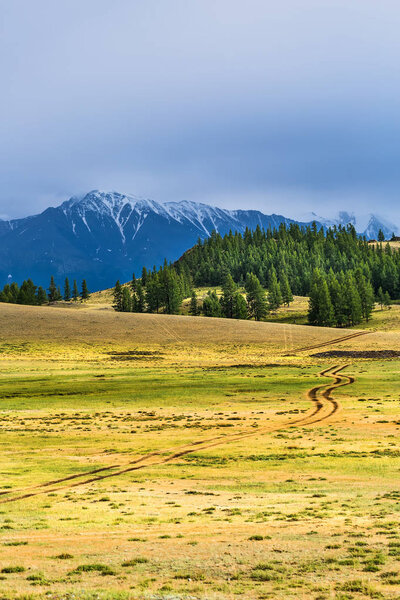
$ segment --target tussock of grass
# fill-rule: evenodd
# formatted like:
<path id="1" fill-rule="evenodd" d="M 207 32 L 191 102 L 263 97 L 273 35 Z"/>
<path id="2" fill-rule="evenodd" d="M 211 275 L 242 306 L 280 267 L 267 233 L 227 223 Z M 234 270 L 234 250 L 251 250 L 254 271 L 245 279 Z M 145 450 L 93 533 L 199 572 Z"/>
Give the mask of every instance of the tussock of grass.
<path id="1" fill-rule="evenodd" d="M 96 564 L 86 564 L 80 565 L 70 572 L 70 574 L 78 574 L 92 572 L 96 572 L 104 576 L 112 576 L 117 574 L 112 568 L 107 565 L 95 563 Z"/>
<path id="2" fill-rule="evenodd" d="M 123 562 L 121 565 L 123 567 L 128 567 L 135 566 L 138 564 L 144 564 L 149 562 L 147 558 L 141 557 L 137 557 L 133 558 Z"/>
<path id="3" fill-rule="evenodd" d="M 21 566 L 6 566 L 8 567 L 4 567 L 1 569 L 1 573 L 8 574 L 17 573 L 21 573 L 25 571 L 25 567 Z"/>

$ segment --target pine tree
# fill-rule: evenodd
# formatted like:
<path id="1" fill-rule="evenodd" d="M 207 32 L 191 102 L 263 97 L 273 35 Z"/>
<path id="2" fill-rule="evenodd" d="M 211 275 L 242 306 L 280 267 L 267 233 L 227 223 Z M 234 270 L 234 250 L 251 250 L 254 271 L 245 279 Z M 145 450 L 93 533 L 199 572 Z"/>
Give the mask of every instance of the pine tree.
<path id="1" fill-rule="evenodd" d="M 10 303 L 11 302 L 11 298 L 10 285 L 8 284 L 6 284 L 3 289 L 0 293 L 0 302 Z"/>
<path id="2" fill-rule="evenodd" d="M 19 290 L 17 300 L 17 304 L 32 305 L 36 304 L 36 287 L 33 283 L 31 279 L 28 279 L 23 282 Z"/>
<path id="3" fill-rule="evenodd" d="M 12 282 L 9 289 L 10 293 L 10 301 L 13 303 L 17 303 L 17 301 L 19 293 L 19 287 L 17 283 L 16 282 Z"/>
<path id="4" fill-rule="evenodd" d="M 50 302 L 54 302 L 56 300 L 57 294 L 57 288 L 54 280 L 54 276 L 51 276 L 50 284 L 48 290 L 48 294 L 49 300 Z"/>
<path id="5" fill-rule="evenodd" d="M 345 301 L 345 312 L 347 319 L 348 325 L 355 325 L 361 322 L 362 318 L 362 305 L 360 295 L 357 288 L 355 280 L 351 272 L 346 273 L 345 286 L 345 295 L 344 293 Z"/>
<path id="6" fill-rule="evenodd" d="M 385 296 L 382 287 L 379 287 L 377 294 L 377 300 L 381 307 L 382 310 L 385 302 Z"/>
<path id="7" fill-rule="evenodd" d="M 148 272 L 146 268 L 147 267 L 143 267 L 142 271 L 141 282 L 143 287 L 146 287 L 147 283 Z"/>
<path id="8" fill-rule="evenodd" d="M 134 298 L 133 307 L 133 311 L 138 313 L 142 313 L 145 312 L 145 295 L 142 282 L 138 280 L 136 288 L 136 293 Z"/>
<path id="9" fill-rule="evenodd" d="M 378 241 L 380 242 L 384 242 L 385 240 L 385 236 L 382 230 L 383 229 L 379 229 L 378 236 Z"/>
<path id="10" fill-rule="evenodd" d="M 268 295 L 268 301 L 269 309 L 273 311 L 277 310 L 282 303 L 282 298 L 280 286 L 278 282 L 275 270 L 273 269 L 270 276 L 270 279 Z"/>
<path id="11" fill-rule="evenodd" d="M 135 293 L 136 291 L 136 287 L 137 281 L 135 275 L 135 273 L 133 273 L 132 276 L 131 285 L 130 283 L 132 293 Z"/>
<path id="12" fill-rule="evenodd" d="M 285 273 L 281 276 L 280 281 L 280 287 L 282 299 L 282 302 L 289 307 L 290 304 L 293 300 L 293 296 L 286 273 Z"/>
<path id="13" fill-rule="evenodd" d="M 313 274 L 309 302 L 308 319 L 311 325 L 326 326 L 331 326 L 334 322 L 334 312 L 327 283 L 320 271 L 321 270 L 316 269 Z"/>
<path id="14" fill-rule="evenodd" d="M 152 274 L 151 278 L 148 278 L 145 295 L 148 311 L 154 313 L 154 312 L 158 313 L 162 302 L 162 292 L 159 279 L 158 273 L 154 273 L 156 274 Z"/>
<path id="15" fill-rule="evenodd" d="M 48 298 L 46 293 L 43 287 L 39 286 L 37 292 L 37 300 L 36 300 L 38 305 L 42 305 L 48 301 Z"/>
<path id="16" fill-rule="evenodd" d="M 71 297 L 70 285 L 69 282 L 68 278 L 65 279 L 64 292 L 64 299 L 65 301 L 69 301 Z"/>
<path id="17" fill-rule="evenodd" d="M 371 283 L 367 281 L 361 269 L 357 269 L 355 276 L 357 288 L 358 292 L 360 296 L 362 312 L 362 317 L 368 321 L 371 315 L 374 304 L 374 296 L 373 289 Z"/>
<path id="18" fill-rule="evenodd" d="M 209 290 L 203 301 L 203 312 L 204 316 L 211 317 L 222 317 L 222 311 L 221 304 L 215 291 L 211 291 Z"/>
<path id="19" fill-rule="evenodd" d="M 78 290 L 77 282 L 74 278 L 73 287 L 72 295 L 74 302 L 77 302 L 78 300 L 79 295 Z"/>
<path id="20" fill-rule="evenodd" d="M 60 287 L 58 286 L 56 290 L 55 299 L 57 301 L 58 301 L 62 300 L 62 296 Z"/>
<path id="21" fill-rule="evenodd" d="M 122 290 L 121 311 L 124 312 L 130 312 L 132 309 L 132 297 L 128 286 L 124 286 Z"/>
<path id="22" fill-rule="evenodd" d="M 332 304 L 333 305 L 334 317 L 332 325 L 339 327 L 343 327 L 346 323 L 345 291 L 342 283 L 331 271 L 328 284 L 329 292 Z"/>
<path id="23" fill-rule="evenodd" d="M 118 279 L 115 285 L 113 295 L 114 301 L 113 308 L 117 311 L 122 311 L 122 287 L 119 280 Z"/>
<path id="24" fill-rule="evenodd" d="M 198 316 L 200 311 L 199 311 L 197 295 L 195 290 L 193 289 L 191 297 L 190 305 L 189 310 L 189 314 L 193 316 Z"/>
<path id="25" fill-rule="evenodd" d="M 179 282 L 179 278 L 174 269 L 164 265 L 161 278 L 161 284 L 163 292 L 163 297 L 162 301 L 165 313 L 170 314 L 174 314 L 178 313 L 182 300 L 182 290 Z"/>
<path id="26" fill-rule="evenodd" d="M 233 304 L 233 319 L 247 319 L 248 317 L 247 304 L 245 298 L 238 292 L 235 293 Z"/>
<path id="27" fill-rule="evenodd" d="M 82 282 L 81 297 L 82 301 L 85 300 L 89 299 L 90 295 L 88 289 L 87 284 L 85 279 L 84 278 Z"/>
<path id="28" fill-rule="evenodd" d="M 223 282 L 222 289 L 222 296 L 221 300 L 222 310 L 225 317 L 229 318 L 233 318 L 234 308 L 234 301 L 236 294 L 237 287 L 233 280 L 232 276 L 228 273 L 225 277 Z"/>
<path id="29" fill-rule="evenodd" d="M 389 293 L 386 291 L 384 294 L 384 302 L 383 302 L 386 307 L 390 307 L 391 301 L 391 299 Z"/>
<path id="30" fill-rule="evenodd" d="M 264 289 L 262 287 L 258 279 L 254 274 L 251 273 L 247 275 L 245 287 L 247 295 L 246 295 L 249 317 L 259 321 L 266 317 L 268 311 L 266 298 Z"/>

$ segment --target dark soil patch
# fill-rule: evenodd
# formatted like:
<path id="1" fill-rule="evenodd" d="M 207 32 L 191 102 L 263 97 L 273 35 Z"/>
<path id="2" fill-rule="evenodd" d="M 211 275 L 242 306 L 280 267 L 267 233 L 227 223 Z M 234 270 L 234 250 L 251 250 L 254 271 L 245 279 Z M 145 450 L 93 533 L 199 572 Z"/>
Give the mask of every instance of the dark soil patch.
<path id="1" fill-rule="evenodd" d="M 158 360 L 162 358 L 162 353 L 157 351 L 142 351 L 130 350 L 132 351 L 118 352 L 109 352 L 108 355 L 114 360 L 124 361 L 137 360 L 145 360 L 149 358 Z"/>
<path id="2" fill-rule="evenodd" d="M 203 367 L 203 371 L 223 371 L 229 369 L 236 369 L 249 368 L 258 369 L 276 367 L 283 367 L 287 365 L 276 363 L 269 363 L 257 364 L 245 363 L 243 364 L 234 364 L 217 366 L 213 366 Z"/>
<path id="3" fill-rule="evenodd" d="M 400 357 L 400 350 L 365 350 L 361 351 L 341 350 L 332 350 L 313 354 L 310 356 L 321 358 L 326 358 L 333 357 L 338 358 L 342 357 L 359 358 L 365 358 L 380 359 L 393 358 Z"/>

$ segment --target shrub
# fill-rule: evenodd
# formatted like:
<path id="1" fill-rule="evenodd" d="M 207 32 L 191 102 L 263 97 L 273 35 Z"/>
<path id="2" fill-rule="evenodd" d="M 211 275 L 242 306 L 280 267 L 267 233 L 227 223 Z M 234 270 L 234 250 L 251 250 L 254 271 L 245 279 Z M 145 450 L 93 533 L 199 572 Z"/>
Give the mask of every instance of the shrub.
<path id="1" fill-rule="evenodd" d="M 99 572 L 102 576 L 111 575 L 116 575 L 115 571 L 107 565 L 99 564 L 87 564 L 79 566 L 70 573 L 75 574 L 85 572 Z"/>
<path id="2" fill-rule="evenodd" d="M 25 568 L 21 566 L 7 566 L 9 567 L 4 567 L 1 569 L 1 573 L 8 573 L 6 574 L 13 573 L 17 573 L 24 572 L 25 570 Z"/>
<path id="3" fill-rule="evenodd" d="M 147 559 L 143 557 L 136 557 L 134 558 L 129 560 L 122 563 L 121 567 L 129 567 L 134 566 L 138 564 L 141 564 L 148 563 L 148 559 Z"/>

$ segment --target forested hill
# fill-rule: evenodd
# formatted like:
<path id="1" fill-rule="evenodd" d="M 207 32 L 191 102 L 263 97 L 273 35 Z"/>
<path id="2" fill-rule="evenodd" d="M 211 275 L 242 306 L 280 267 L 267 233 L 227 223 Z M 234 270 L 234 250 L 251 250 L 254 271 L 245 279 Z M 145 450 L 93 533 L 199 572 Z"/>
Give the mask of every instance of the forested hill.
<path id="1" fill-rule="evenodd" d="M 381 287 L 392 299 L 400 297 L 400 252 L 392 249 L 388 244 L 372 245 L 358 236 L 353 226 L 341 227 L 330 229 L 325 232 L 315 226 L 303 228 L 293 224 L 288 227 L 282 226 L 277 230 L 262 231 L 258 226 L 252 233 L 249 229 L 242 235 L 238 233 L 229 233 L 223 237 L 215 232 L 207 239 L 198 241 L 196 245 L 185 253 L 175 264 L 176 270 L 189 272 L 196 286 L 213 286 L 222 284 L 227 272 L 237 284 L 244 285 L 248 272 L 256 275 L 263 286 L 268 288 L 274 272 L 281 281 L 286 275 L 292 291 L 296 295 L 309 295 L 316 268 L 324 275 L 338 275 L 360 269 L 367 280 L 371 283 L 376 294 Z"/>

